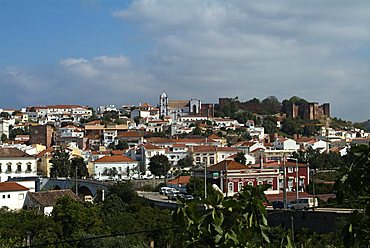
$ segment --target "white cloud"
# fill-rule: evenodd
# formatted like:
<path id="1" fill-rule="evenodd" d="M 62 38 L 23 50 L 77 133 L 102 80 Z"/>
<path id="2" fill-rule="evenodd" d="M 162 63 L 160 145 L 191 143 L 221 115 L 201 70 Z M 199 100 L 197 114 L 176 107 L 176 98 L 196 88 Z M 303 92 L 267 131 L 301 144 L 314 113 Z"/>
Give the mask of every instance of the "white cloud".
<path id="1" fill-rule="evenodd" d="M 255 96 L 261 98 L 271 95 L 276 95 L 281 99 L 296 95 L 320 102 L 331 101 L 334 115 L 354 119 L 366 119 L 370 112 L 354 113 L 351 109 L 356 103 L 351 106 L 345 99 L 350 95 L 360 103 L 370 105 L 368 91 L 354 91 L 353 86 L 364 89 L 368 88 L 370 72 L 368 66 L 363 66 L 364 60 L 360 57 L 362 47 L 367 47 L 370 40 L 370 31 L 367 26 L 370 21 L 370 13 L 364 10 L 370 7 L 369 1 L 360 1 L 356 4 L 345 1 L 319 1 L 301 2 L 292 0 L 288 1 L 247 1 L 243 0 L 227 1 L 207 1 L 137 0 L 127 9 L 115 12 L 114 16 L 140 24 L 147 36 L 157 41 L 156 50 L 151 54 L 148 70 L 165 88 L 170 90 L 170 97 L 198 97 L 204 100 L 215 100 L 220 96 L 238 96 L 242 99 L 248 99 Z"/>

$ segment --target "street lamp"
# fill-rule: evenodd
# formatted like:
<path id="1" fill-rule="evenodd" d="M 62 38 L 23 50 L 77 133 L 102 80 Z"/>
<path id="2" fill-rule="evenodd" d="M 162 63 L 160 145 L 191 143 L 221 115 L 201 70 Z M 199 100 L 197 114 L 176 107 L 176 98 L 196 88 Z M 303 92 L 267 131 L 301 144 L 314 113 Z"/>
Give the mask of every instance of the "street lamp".
<path id="1" fill-rule="evenodd" d="M 299 179 L 298 168 L 298 159 L 296 158 L 289 158 L 292 160 L 296 161 L 296 199 L 300 198 L 299 197 L 298 186 Z"/>
<path id="2" fill-rule="evenodd" d="M 286 183 L 286 163 L 285 154 L 283 157 L 283 204 L 284 210 L 287 210 L 287 200 Z"/>
<path id="3" fill-rule="evenodd" d="M 204 188 L 205 186 L 204 195 L 204 199 L 208 198 L 207 197 L 207 165 L 208 164 L 204 163 L 204 179 L 205 183 Z"/>

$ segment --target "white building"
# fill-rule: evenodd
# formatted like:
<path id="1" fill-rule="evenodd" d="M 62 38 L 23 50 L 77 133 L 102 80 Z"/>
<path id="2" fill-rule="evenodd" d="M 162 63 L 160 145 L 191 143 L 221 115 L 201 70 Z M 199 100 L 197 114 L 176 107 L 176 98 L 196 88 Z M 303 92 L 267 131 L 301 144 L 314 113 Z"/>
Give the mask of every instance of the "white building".
<path id="1" fill-rule="evenodd" d="M 193 158 L 194 162 L 196 165 L 206 165 L 208 166 L 216 164 L 224 160 L 230 156 L 238 153 L 238 150 L 232 147 L 228 147 L 206 146 L 193 146 L 189 151 L 189 156 L 190 154 Z"/>
<path id="2" fill-rule="evenodd" d="M 169 100 L 168 97 L 164 91 L 160 96 L 159 101 L 159 115 L 162 116 L 171 116 L 172 119 L 176 121 L 179 118 L 183 116 L 190 115 L 199 115 L 201 110 L 201 101 L 197 99 L 185 100 Z"/>
<path id="3" fill-rule="evenodd" d="M 138 170 L 138 161 L 135 161 L 130 158 L 126 156 L 120 155 L 115 155 L 113 156 L 105 156 L 97 160 L 93 161 L 93 174 L 95 179 L 100 180 L 105 180 L 114 179 L 119 180 L 126 177 L 130 176 L 134 170 Z"/>
<path id="4" fill-rule="evenodd" d="M 0 141 L 3 134 L 5 134 L 7 138 L 9 138 L 9 134 L 10 130 L 9 132 L 10 121 L 2 118 L 0 118 Z"/>
<path id="5" fill-rule="evenodd" d="M 117 107 L 116 109 L 115 105 L 101 105 L 103 106 L 99 106 L 97 109 L 97 112 L 100 114 L 102 114 L 107 111 L 117 111 Z"/>
<path id="6" fill-rule="evenodd" d="M 22 151 L 15 148 L 0 148 L 0 182 L 4 182 L 8 180 L 8 178 L 19 177 L 28 177 L 37 176 L 37 167 L 36 158 Z"/>
<path id="7" fill-rule="evenodd" d="M 10 210 L 19 210 L 23 208 L 27 193 L 29 189 L 15 182 L 1 182 L 0 185 L 0 208 L 5 207 L 9 209 Z"/>
<path id="8" fill-rule="evenodd" d="M 299 145 L 297 145 L 296 141 L 291 139 L 278 137 L 273 143 L 273 145 L 274 149 L 279 150 L 293 150 L 295 151 L 299 149 Z"/>
<path id="9" fill-rule="evenodd" d="M 84 134 L 84 130 L 81 128 L 76 127 L 71 125 L 69 125 L 64 127 L 58 128 L 57 134 L 58 132 L 59 137 L 64 138 L 68 138 L 72 137 L 83 138 Z"/>

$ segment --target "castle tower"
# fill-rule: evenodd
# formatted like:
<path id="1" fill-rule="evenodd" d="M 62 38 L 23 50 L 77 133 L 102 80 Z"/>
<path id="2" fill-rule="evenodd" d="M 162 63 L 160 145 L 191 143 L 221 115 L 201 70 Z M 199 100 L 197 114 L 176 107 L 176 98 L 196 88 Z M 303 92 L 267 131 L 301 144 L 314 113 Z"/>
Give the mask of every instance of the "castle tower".
<path id="1" fill-rule="evenodd" d="M 163 92 L 160 96 L 159 100 L 160 116 L 167 116 L 168 114 L 168 98 L 165 92 L 163 90 Z"/>

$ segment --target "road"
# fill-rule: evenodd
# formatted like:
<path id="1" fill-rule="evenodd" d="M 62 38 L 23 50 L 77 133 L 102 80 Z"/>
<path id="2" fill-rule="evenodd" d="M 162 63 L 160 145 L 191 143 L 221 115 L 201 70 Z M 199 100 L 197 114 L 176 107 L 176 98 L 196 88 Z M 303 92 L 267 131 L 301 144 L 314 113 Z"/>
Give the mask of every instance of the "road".
<path id="1" fill-rule="evenodd" d="M 151 192 L 137 191 L 138 195 L 141 197 L 154 201 L 166 203 L 176 203 L 176 201 L 170 200 L 165 196 L 157 192 Z M 314 210 L 312 209 L 307 210 L 307 211 L 326 212 L 330 212 L 342 214 L 349 214 L 353 212 L 355 210 L 354 209 L 334 208 L 315 208 Z M 273 206 L 267 206 L 266 209 L 270 211 L 274 211 L 272 207 Z M 305 211 L 303 210 L 294 210 L 297 211 Z M 295 211 L 293 210 L 285 210 L 288 211 Z M 275 210 L 278 211 L 283 211 L 281 210 Z"/>
<path id="2" fill-rule="evenodd" d="M 141 197 L 154 201 L 164 202 L 169 203 L 174 203 L 177 201 L 170 200 L 164 195 L 159 194 L 161 193 L 155 192 L 151 192 L 137 191 L 138 195 Z"/>

